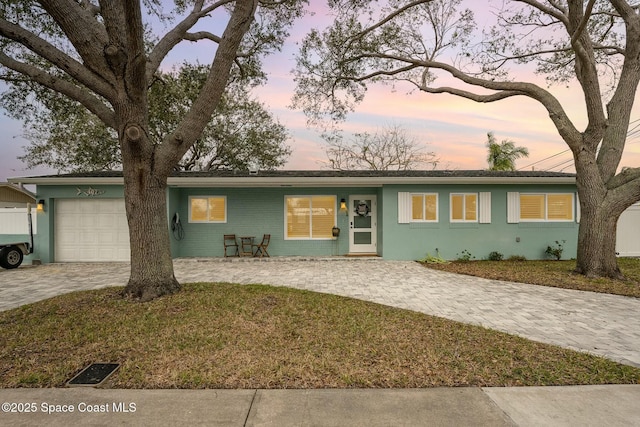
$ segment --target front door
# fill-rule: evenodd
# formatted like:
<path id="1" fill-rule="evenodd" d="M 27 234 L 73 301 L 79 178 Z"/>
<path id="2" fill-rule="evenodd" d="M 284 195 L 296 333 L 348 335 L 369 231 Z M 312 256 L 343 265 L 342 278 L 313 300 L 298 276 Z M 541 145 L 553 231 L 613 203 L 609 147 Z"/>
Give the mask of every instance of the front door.
<path id="1" fill-rule="evenodd" d="M 354 254 L 371 253 L 377 253 L 377 207 L 375 195 L 355 195 L 349 197 L 349 252 Z"/>

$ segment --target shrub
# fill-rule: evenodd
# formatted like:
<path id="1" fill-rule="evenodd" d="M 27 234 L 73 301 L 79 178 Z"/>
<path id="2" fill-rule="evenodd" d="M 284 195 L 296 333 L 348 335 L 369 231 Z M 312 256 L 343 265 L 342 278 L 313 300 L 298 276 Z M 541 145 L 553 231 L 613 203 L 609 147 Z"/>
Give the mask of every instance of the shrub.
<path id="1" fill-rule="evenodd" d="M 513 255 L 508 258 L 508 261 L 512 261 L 523 262 L 527 260 L 525 256 L 519 255 Z"/>
<path id="2" fill-rule="evenodd" d="M 489 254 L 488 258 L 489 260 L 494 261 L 502 261 L 504 257 L 505 256 L 501 253 L 496 251 L 493 251 Z"/>
<path id="3" fill-rule="evenodd" d="M 471 260 L 471 259 L 475 259 L 475 256 L 472 256 L 472 255 L 468 250 L 464 249 L 460 254 L 456 253 L 457 258 L 456 260 L 460 262 L 467 262 Z"/>
<path id="4" fill-rule="evenodd" d="M 441 264 L 448 263 L 448 261 L 444 259 L 440 256 L 438 252 L 436 252 L 436 256 L 433 256 L 429 253 L 427 253 L 426 257 L 423 258 L 417 261 L 424 263 L 434 263 Z"/>
<path id="5" fill-rule="evenodd" d="M 550 257 L 554 257 L 555 259 L 559 261 L 561 259 L 563 251 L 563 244 L 567 241 L 563 240 L 561 244 L 559 241 L 555 241 L 555 247 L 549 246 L 548 245 L 546 251 L 545 249 L 545 254 Z"/>

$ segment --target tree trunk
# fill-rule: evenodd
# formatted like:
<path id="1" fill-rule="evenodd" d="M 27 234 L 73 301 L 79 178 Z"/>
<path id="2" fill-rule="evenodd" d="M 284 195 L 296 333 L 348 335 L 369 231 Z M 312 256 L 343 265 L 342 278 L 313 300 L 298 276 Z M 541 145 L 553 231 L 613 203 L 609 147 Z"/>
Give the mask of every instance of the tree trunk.
<path id="1" fill-rule="evenodd" d="M 124 290 L 124 295 L 143 301 L 148 301 L 161 296 L 174 293 L 180 290 L 180 285 L 174 276 L 173 263 L 171 255 L 166 205 L 166 196 L 167 178 L 155 175 L 142 165 L 136 162 L 127 162 L 124 171 L 126 209 L 130 235 L 131 261 L 131 272 L 129 281 Z"/>
<path id="2" fill-rule="evenodd" d="M 623 276 L 618 266 L 616 254 L 616 233 L 619 214 L 614 213 L 603 204 L 597 204 L 592 201 L 590 206 L 588 202 L 582 205 L 578 241 L 576 272 L 589 277 L 605 277 L 622 280 Z"/>

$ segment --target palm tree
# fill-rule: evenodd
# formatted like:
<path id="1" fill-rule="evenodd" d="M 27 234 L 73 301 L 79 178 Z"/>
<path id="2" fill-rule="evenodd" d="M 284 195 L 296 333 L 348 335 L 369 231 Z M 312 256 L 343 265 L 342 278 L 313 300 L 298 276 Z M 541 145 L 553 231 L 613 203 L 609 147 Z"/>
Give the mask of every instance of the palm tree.
<path id="1" fill-rule="evenodd" d="M 488 155 L 487 159 L 489 166 L 489 170 L 496 171 L 515 171 L 515 161 L 521 157 L 528 157 L 529 153 L 527 147 L 516 147 L 514 142 L 509 140 L 504 140 L 500 143 L 497 143 L 492 132 L 487 133 L 488 140 L 486 144 L 488 149 Z"/>

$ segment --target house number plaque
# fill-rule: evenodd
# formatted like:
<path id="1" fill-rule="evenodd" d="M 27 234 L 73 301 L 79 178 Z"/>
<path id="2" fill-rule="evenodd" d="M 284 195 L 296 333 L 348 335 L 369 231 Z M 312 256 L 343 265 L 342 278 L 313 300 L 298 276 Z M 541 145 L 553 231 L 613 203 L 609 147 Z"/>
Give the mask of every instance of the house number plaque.
<path id="1" fill-rule="evenodd" d="M 76 188 L 77 192 L 77 196 L 83 195 L 84 196 L 89 197 L 93 197 L 101 195 L 105 193 L 107 191 L 103 190 L 100 190 L 89 187 L 86 189 L 82 189 L 78 187 Z"/>

